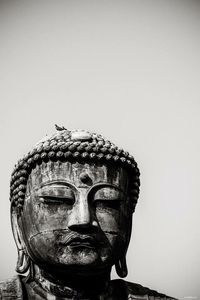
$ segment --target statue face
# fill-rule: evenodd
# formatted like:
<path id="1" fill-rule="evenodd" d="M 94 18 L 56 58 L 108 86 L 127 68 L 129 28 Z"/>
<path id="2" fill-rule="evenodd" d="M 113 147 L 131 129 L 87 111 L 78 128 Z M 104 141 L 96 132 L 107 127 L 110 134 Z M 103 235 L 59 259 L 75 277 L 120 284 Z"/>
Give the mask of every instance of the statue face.
<path id="1" fill-rule="evenodd" d="M 57 270 L 94 273 L 103 271 L 105 268 L 110 267 L 126 252 L 129 240 L 131 228 L 131 211 L 128 202 L 127 190 L 128 184 L 128 175 L 124 169 L 105 166 L 105 165 L 73 163 L 69 162 L 48 162 L 36 167 L 32 172 L 28 179 L 26 196 L 22 214 L 19 221 L 25 243 L 29 254 L 34 262 L 44 268 Z"/>

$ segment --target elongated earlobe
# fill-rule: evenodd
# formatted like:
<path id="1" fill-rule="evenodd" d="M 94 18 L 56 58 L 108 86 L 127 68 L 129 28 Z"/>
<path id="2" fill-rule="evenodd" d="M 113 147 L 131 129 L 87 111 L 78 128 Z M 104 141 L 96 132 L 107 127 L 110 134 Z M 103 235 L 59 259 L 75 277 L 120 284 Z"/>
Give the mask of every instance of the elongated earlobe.
<path id="1" fill-rule="evenodd" d="M 22 235 L 18 222 L 19 214 L 16 208 L 16 207 L 11 206 L 11 219 L 12 229 L 15 241 L 17 248 L 18 254 L 18 258 L 17 262 L 16 271 L 21 274 L 26 273 L 24 272 L 28 271 L 30 264 L 30 259 L 26 251 L 26 250 Z"/>
<path id="2" fill-rule="evenodd" d="M 115 268 L 117 273 L 119 277 L 123 278 L 127 276 L 128 272 L 126 261 L 126 257 L 124 255 L 123 257 L 119 259 L 115 265 Z"/>
<path id="3" fill-rule="evenodd" d="M 24 249 L 20 249 L 20 251 L 18 248 L 18 258 L 17 262 L 16 271 L 21 274 L 25 273 L 29 268 L 30 263 L 29 262 L 29 257 L 26 253 Z"/>

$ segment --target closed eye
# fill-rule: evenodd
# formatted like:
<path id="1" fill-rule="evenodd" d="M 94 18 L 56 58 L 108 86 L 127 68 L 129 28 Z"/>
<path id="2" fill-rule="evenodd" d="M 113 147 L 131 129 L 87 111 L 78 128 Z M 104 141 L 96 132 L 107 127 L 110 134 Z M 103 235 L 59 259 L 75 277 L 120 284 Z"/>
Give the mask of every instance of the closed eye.
<path id="1" fill-rule="evenodd" d="M 75 201 L 73 198 L 66 197 L 62 196 L 58 196 L 44 195 L 39 197 L 43 200 L 44 203 L 55 204 L 62 204 L 73 205 Z"/>
<path id="2" fill-rule="evenodd" d="M 94 202 L 94 204 L 97 210 L 98 209 L 113 209 L 118 210 L 120 207 L 122 200 L 120 199 L 111 199 L 113 200 L 109 199 L 110 200 L 104 199 L 96 199 Z"/>

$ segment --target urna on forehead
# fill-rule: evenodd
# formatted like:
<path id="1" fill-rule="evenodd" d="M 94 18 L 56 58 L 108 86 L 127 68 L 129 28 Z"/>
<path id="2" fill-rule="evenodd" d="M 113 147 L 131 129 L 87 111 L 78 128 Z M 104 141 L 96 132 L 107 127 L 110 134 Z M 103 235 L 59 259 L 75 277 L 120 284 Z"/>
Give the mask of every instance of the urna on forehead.
<path id="1" fill-rule="evenodd" d="M 16 205 L 22 208 L 26 191 L 27 183 L 30 174 L 35 170 L 41 170 L 42 166 L 49 163 L 50 167 L 59 169 L 60 163 L 70 162 L 66 169 L 62 167 L 62 172 L 67 172 L 67 168 L 71 165 L 72 167 L 77 166 L 76 163 L 88 165 L 91 173 L 92 166 L 96 168 L 102 165 L 109 166 L 103 177 L 112 178 L 112 173 L 114 169 L 116 170 L 125 169 L 128 175 L 130 183 L 131 197 L 133 203 L 136 203 L 138 198 L 140 181 L 139 180 L 139 170 L 133 156 L 128 153 L 111 142 L 103 138 L 101 135 L 83 130 L 72 130 L 72 131 L 56 126 L 57 132 L 51 136 L 47 136 L 35 145 L 32 150 L 19 161 L 12 174 L 10 198 L 13 205 Z M 73 168 L 73 172 L 78 172 L 78 168 Z M 52 176 L 56 172 L 51 172 Z"/>
<path id="2" fill-rule="evenodd" d="M 99 162 L 74 162 L 66 161 L 68 162 L 54 161 L 56 162 L 50 161 L 48 163 L 43 162 L 32 170 L 31 175 L 28 180 L 29 185 L 28 186 L 29 189 L 35 189 L 49 183 L 54 182 L 62 183 L 63 182 L 70 183 L 78 187 L 89 187 L 96 184 L 101 183 L 109 183 L 121 189 L 126 190 L 128 186 L 128 174 L 126 170 L 120 166 L 115 166 L 111 164 L 107 164 Z"/>

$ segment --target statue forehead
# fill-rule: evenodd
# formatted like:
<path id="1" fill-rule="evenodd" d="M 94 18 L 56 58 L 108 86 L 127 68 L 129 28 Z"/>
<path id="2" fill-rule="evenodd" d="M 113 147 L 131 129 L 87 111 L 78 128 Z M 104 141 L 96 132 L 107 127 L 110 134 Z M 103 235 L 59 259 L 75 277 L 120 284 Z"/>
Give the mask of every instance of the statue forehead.
<path id="1" fill-rule="evenodd" d="M 77 186 L 90 186 L 100 182 L 113 184 L 124 190 L 128 185 L 128 176 L 127 171 L 123 168 L 110 165 L 92 163 L 66 162 L 59 162 L 61 161 L 53 162 L 49 161 L 48 163 L 42 163 L 41 165 L 37 165 L 35 169 L 33 169 L 29 177 L 28 184 L 28 190 L 38 188 L 47 183 L 57 181 L 64 181 L 69 182 Z"/>

